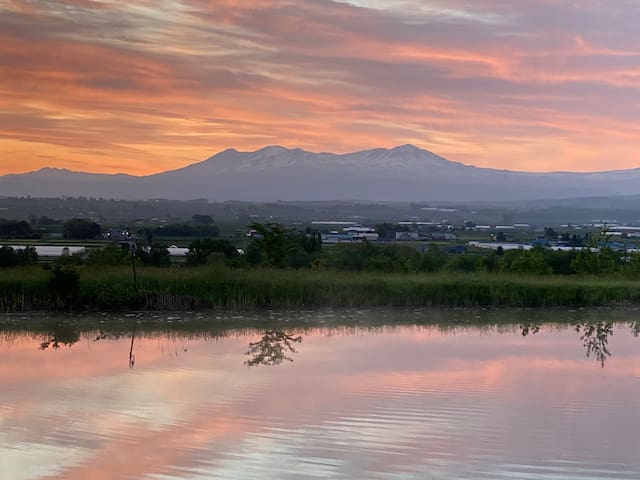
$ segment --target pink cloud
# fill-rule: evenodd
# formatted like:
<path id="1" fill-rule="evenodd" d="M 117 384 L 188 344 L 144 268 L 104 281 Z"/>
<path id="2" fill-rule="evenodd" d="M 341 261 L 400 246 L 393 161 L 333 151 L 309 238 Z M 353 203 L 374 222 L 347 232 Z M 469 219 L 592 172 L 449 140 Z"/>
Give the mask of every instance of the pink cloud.
<path id="1" fill-rule="evenodd" d="M 385 10 L 363 2 L 259 0 L 245 2 L 193 0 L 175 1 L 162 11 L 153 3 L 102 2 L 98 0 L 51 1 L 43 5 L 15 0 L 0 8 L 0 147 L 9 159 L 0 166 L 0 174 L 48 166 L 71 167 L 86 165 L 82 170 L 116 172 L 127 164 L 129 173 L 142 174 L 184 166 L 230 146 L 247 151 L 270 143 L 336 153 L 411 142 L 451 159 L 483 166 L 541 171 L 562 169 L 584 171 L 638 167 L 640 86 L 640 42 L 634 32 L 640 17 L 640 9 L 628 2 L 509 2 L 497 0 L 480 4 L 458 1 L 415 2 L 390 2 Z"/>

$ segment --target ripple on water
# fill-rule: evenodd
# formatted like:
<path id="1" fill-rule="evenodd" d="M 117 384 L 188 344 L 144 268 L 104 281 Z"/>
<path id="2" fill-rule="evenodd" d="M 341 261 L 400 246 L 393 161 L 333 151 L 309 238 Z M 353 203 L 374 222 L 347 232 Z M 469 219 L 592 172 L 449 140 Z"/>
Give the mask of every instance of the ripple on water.
<path id="1" fill-rule="evenodd" d="M 292 363 L 285 366 L 249 368 L 244 364 L 246 347 L 257 335 L 251 331 L 212 341 L 191 338 L 188 352 L 182 350 L 179 357 L 168 355 L 176 349 L 166 347 L 176 335 L 142 345 L 134 371 L 119 363 L 90 372 L 90 367 L 69 378 L 40 378 L 32 374 L 45 359 L 62 372 L 93 348 L 126 360 L 130 340 L 106 340 L 81 350 L 74 347 L 48 356 L 34 347 L 11 366 L 16 371 L 28 364 L 32 381 L 27 385 L 0 379 L 0 429 L 0 480 L 34 480 L 44 477 L 64 479 L 67 470 L 75 466 L 75 478 L 90 478 L 99 459 L 108 475 L 109 462 L 118 466 L 108 478 L 191 479 L 283 479 L 316 478 L 347 479 L 502 479 L 539 480 L 584 479 L 640 479 L 639 440 L 640 418 L 632 406 L 640 393 L 637 376 L 601 369 L 579 349 L 571 362 L 536 361 L 567 354 L 541 342 L 524 343 L 516 358 L 503 356 L 503 344 L 513 346 L 513 334 L 508 330 L 488 336 L 467 327 L 464 336 L 450 337 L 445 330 L 427 332 L 441 343 L 457 349 L 440 348 L 435 352 L 416 339 L 416 326 L 379 329 L 369 343 L 367 329 L 332 329 L 332 359 L 327 359 L 327 339 L 321 328 L 305 334 Z M 638 344 L 629 343 L 625 364 L 640 364 L 633 352 Z M 460 342 L 468 342 L 471 351 L 460 355 Z M 500 367 L 487 376 L 487 362 Z M 535 374 L 535 385 L 526 381 L 527 373 Z M 321 320 L 334 320 L 335 314 L 323 314 Z M 414 354 L 422 357 L 418 367 L 412 361 Z M 383 356 L 387 363 L 365 361 Z M 365 313 L 353 311 L 351 317 L 361 317 Z M 561 331 L 548 334 L 551 341 Z M 451 355 L 451 362 L 437 356 Z"/>

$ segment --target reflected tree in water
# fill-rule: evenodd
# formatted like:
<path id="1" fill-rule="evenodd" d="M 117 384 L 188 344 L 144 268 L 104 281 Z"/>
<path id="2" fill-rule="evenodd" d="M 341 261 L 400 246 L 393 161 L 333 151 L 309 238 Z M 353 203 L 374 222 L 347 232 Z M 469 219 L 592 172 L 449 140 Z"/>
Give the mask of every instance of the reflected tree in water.
<path id="1" fill-rule="evenodd" d="M 586 349 L 586 353 L 587 357 L 594 356 L 600 363 L 603 368 L 607 358 L 611 356 L 608 346 L 608 339 L 613 333 L 613 322 L 592 322 L 594 323 L 576 324 L 575 331 L 582 334 L 580 338 L 583 342 L 583 345 Z"/>
<path id="2" fill-rule="evenodd" d="M 285 361 L 293 362 L 293 359 L 288 354 L 297 352 L 293 344 L 302 342 L 302 336 L 297 336 L 284 330 L 276 329 L 274 330 L 267 330 L 260 341 L 249 343 L 249 349 L 245 354 L 251 357 L 244 363 L 250 367 L 258 365 L 278 365 Z"/>
<path id="3" fill-rule="evenodd" d="M 577 333 L 580 334 L 580 338 L 586 350 L 586 356 L 589 358 L 593 356 L 604 368 L 606 360 L 612 356 L 608 346 L 609 337 L 613 335 L 615 322 L 607 321 L 596 322 L 574 323 L 572 325 Z M 541 326 L 541 322 L 531 322 L 519 325 L 522 336 L 526 336 L 535 334 L 540 331 Z M 640 335 L 640 322 L 627 322 L 626 324 L 636 338 Z"/>
<path id="4" fill-rule="evenodd" d="M 70 347 L 74 344 L 79 341 L 80 336 L 73 326 L 67 323 L 60 322 L 52 325 L 49 328 L 46 335 L 46 339 L 40 344 L 40 350 L 45 350 L 49 348 L 54 349 L 58 349 L 62 346 Z"/>
<path id="5" fill-rule="evenodd" d="M 532 322 L 530 323 L 518 325 L 521 331 L 522 336 L 525 337 L 531 334 L 533 335 L 538 333 L 540 330 L 541 324 L 539 323 L 534 323 Z"/>

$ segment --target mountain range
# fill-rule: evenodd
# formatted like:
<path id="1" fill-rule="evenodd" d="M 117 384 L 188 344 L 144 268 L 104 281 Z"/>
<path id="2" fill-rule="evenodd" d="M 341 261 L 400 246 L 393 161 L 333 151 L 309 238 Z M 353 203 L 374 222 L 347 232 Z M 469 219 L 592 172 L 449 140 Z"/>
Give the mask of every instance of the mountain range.
<path id="1" fill-rule="evenodd" d="M 550 173 L 534 173 L 474 167 L 447 160 L 435 154 L 411 145 L 404 145 L 389 149 L 380 148 L 345 154 L 317 153 L 277 146 L 266 147 L 254 152 L 241 152 L 234 149 L 225 150 L 201 162 L 179 169 L 147 176 L 115 175 L 76 172 L 64 169 L 45 168 L 31 173 L 0 175 L 0 196 L 65 197 L 94 197 L 136 200 L 159 198 L 176 200 L 207 199 L 213 201 L 237 200 L 252 201 L 314 201 L 323 200 L 489 202 L 549 200 L 582 197 L 607 197 L 640 194 L 640 169 L 621 170 L 591 173 L 556 172 Z"/>

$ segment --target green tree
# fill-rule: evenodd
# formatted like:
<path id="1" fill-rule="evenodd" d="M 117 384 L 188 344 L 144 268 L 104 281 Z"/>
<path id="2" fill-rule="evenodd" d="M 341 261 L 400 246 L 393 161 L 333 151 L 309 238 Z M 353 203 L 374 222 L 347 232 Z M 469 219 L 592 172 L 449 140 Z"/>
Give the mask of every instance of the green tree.
<path id="1" fill-rule="evenodd" d="M 618 254 L 609 248 L 603 248 L 598 252 L 586 248 L 577 252 L 576 257 L 572 260 L 571 265 L 575 272 L 582 275 L 602 275 L 616 273 L 623 269 L 623 264 Z"/>
<path id="2" fill-rule="evenodd" d="M 36 248 L 32 246 L 26 246 L 25 248 L 16 250 L 16 256 L 17 264 L 21 266 L 32 265 L 36 264 L 38 261 L 38 256 Z"/>
<path id="3" fill-rule="evenodd" d="M 124 249 L 117 245 L 113 244 L 102 248 L 91 249 L 86 260 L 86 265 L 105 266 L 111 266 L 124 265 L 128 264 L 129 255 L 128 250 Z"/>
<path id="4" fill-rule="evenodd" d="M 518 273 L 541 274 L 551 274 L 553 269 L 545 262 L 544 250 L 541 248 L 535 248 L 531 250 L 509 250 L 505 252 L 500 261 L 501 267 L 503 271 Z"/>
<path id="5" fill-rule="evenodd" d="M 49 290 L 54 300 L 64 302 L 65 305 L 70 306 L 80 290 L 80 276 L 78 272 L 74 267 L 55 265 L 51 272 L 51 276 L 48 282 Z"/>
<path id="6" fill-rule="evenodd" d="M 395 240 L 395 229 L 393 224 L 385 222 L 386 223 L 376 224 L 374 228 L 379 235 L 380 239 L 387 240 Z"/>
<path id="7" fill-rule="evenodd" d="M 213 218 L 209 215 L 196 214 L 192 216 L 192 222 L 198 224 L 208 225 L 212 225 L 214 222 Z"/>
<path id="8" fill-rule="evenodd" d="M 75 218 L 66 222 L 63 227 L 63 232 L 64 238 L 68 239 L 91 240 L 100 237 L 102 233 L 101 227 L 95 222 L 85 219 L 79 218 Z"/>
<path id="9" fill-rule="evenodd" d="M 14 250 L 14 249 L 8 246 L 2 246 L 0 249 L 0 268 L 6 268 L 30 265 L 37 263 L 38 257 L 35 247 L 30 246 L 23 249 Z"/>
<path id="10" fill-rule="evenodd" d="M 0 236 L 12 238 L 28 238 L 33 236 L 33 231 L 30 224 L 25 221 L 10 221 L 2 220 L 0 223 Z"/>
<path id="11" fill-rule="evenodd" d="M 169 267 L 171 264 L 171 257 L 166 245 L 155 244 L 150 247 L 148 251 L 141 249 L 137 251 L 137 254 L 144 266 L 165 267 Z"/>
<path id="12" fill-rule="evenodd" d="M 435 272 L 441 270 L 447 262 L 447 255 L 435 244 L 429 244 L 427 251 L 423 254 L 420 263 L 419 270 L 425 272 Z"/>
<path id="13" fill-rule="evenodd" d="M 236 247 L 229 240 L 205 238 L 194 241 L 189 246 L 189 251 L 187 254 L 187 265 L 192 266 L 206 265 L 209 257 L 214 253 L 221 253 L 228 259 L 232 258 L 238 255 Z"/>
<path id="14" fill-rule="evenodd" d="M 322 247 L 322 239 L 321 235 L 319 231 L 307 228 L 304 233 L 300 238 L 301 245 L 303 250 L 308 253 L 312 253 L 321 251 Z"/>
<path id="15" fill-rule="evenodd" d="M 480 270 L 484 267 L 489 267 L 489 261 L 484 261 L 481 257 L 470 255 L 456 255 L 449 261 L 447 265 L 447 269 L 452 272 L 462 272 L 466 273 Z"/>
<path id="16" fill-rule="evenodd" d="M 285 228 L 282 224 L 274 223 L 261 224 L 254 222 L 248 227 L 256 232 L 253 241 L 261 250 L 267 263 L 272 266 L 279 268 L 285 268 L 287 257 L 296 250 L 296 242 L 292 232 L 294 230 Z"/>

